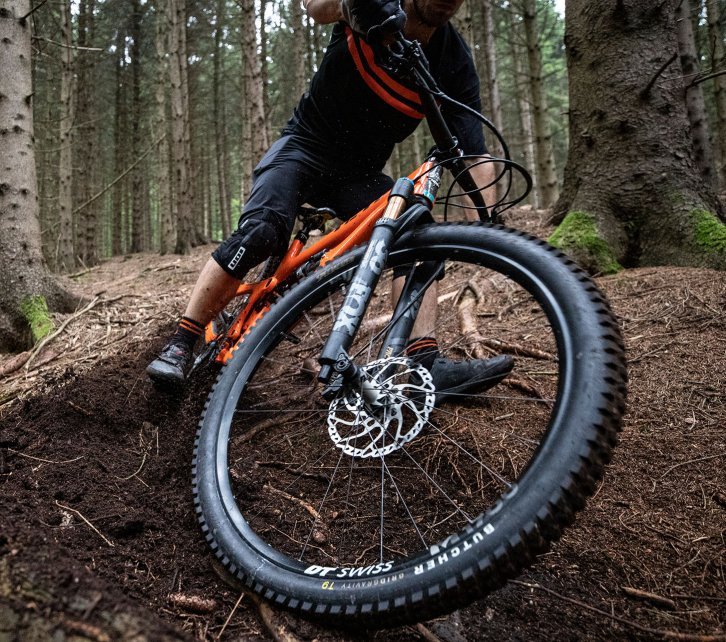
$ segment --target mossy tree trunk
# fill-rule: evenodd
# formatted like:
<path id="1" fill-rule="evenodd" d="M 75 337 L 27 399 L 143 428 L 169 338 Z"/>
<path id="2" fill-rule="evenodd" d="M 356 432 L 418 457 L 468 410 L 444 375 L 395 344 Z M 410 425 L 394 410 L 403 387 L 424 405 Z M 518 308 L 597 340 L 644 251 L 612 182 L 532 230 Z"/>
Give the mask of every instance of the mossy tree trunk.
<path id="1" fill-rule="evenodd" d="M 43 319 L 38 319 L 38 310 L 43 311 L 45 302 L 52 309 L 65 310 L 72 302 L 71 297 L 59 287 L 49 274 L 41 250 L 41 237 L 38 213 L 38 198 L 33 135 L 31 64 L 31 22 L 23 17 L 31 11 L 30 0 L 11 0 L 3 3 L 0 9 L 0 129 L 0 266 L 0 351 L 24 349 L 32 339 L 29 318 L 31 318 L 36 339 L 47 327 Z"/>
<path id="2" fill-rule="evenodd" d="M 626 267 L 641 265 L 700 265 L 726 269 L 726 230 L 723 215 L 712 188 L 705 183 L 693 160 L 693 149 L 690 137 L 678 62 L 676 11 L 679 0 L 566 0 L 566 39 L 570 92 L 570 146 L 563 193 L 555 209 L 555 222 L 562 222 L 567 214 L 571 214 L 559 236 L 552 238 L 566 250 L 573 250 L 591 271 L 606 271 L 617 263 Z M 576 230 L 590 221 L 585 240 Z M 596 250 L 587 243 L 597 236 Z M 607 265 L 603 265 L 597 256 L 607 256 Z"/>

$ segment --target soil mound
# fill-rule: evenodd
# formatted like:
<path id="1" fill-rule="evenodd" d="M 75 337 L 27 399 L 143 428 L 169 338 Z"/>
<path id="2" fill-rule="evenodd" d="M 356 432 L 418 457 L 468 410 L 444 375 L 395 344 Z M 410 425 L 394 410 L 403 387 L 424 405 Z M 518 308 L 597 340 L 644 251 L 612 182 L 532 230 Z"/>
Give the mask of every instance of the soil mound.
<path id="1" fill-rule="evenodd" d="M 159 347 L 159 337 L 194 277 L 195 268 L 166 268 L 159 257 L 133 258 L 128 282 L 118 276 L 124 262 L 104 264 L 83 286 L 89 295 L 105 287 L 107 297 L 119 296 L 129 284 L 138 289 L 122 306 L 92 311 L 67 331 L 82 338 L 85 323 L 92 318 L 99 341 L 95 359 L 82 359 L 58 337 L 53 363 L 0 383 L 15 399 L 1 407 L 0 428 L 0 640 L 215 639 L 332 639 L 553 640 L 661 639 L 670 636 L 685 640 L 725 639 L 726 612 L 726 529 L 726 285 L 722 274 L 701 270 L 667 268 L 629 271 L 600 281 L 624 327 L 630 365 L 629 410 L 620 446 L 600 488 L 574 526 L 528 573 L 488 598 L 449 617 L 418 626 L 371 634 L 334 632 L 272 611 L 225 582 L 199 532 L 192 504 L 190 466 L 194 432 L 213 373 L 204 373 L 183 395 L 170 396 L 153 389 L 142 371 Z M 159 297 L 176 287 L 175 296 Z M 115 332 L 128 332 L 122 341 Z"/>

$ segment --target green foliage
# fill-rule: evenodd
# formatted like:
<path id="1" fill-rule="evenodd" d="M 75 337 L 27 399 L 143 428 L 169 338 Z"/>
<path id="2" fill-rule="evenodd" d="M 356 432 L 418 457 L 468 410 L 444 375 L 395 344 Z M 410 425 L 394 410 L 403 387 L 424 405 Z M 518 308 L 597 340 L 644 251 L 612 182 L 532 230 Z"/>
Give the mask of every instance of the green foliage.
<path id="1" fill-rule="evenodd" d="M 21 301 L 20 308 L 22 315 L 28 321 L 31 331 L 33 342 L 36 343 L 50 334 L 53 329 L 53 323 L 50 316 L 46 300 L 43 296 L 36 295 L 27 297 Z"/>
<path id="2" fill-rule="evenodd" d="M 548 240 L 550 244 L 572 255 L 587 269 L 593 272 L 605 274 L 612 274 L 623 269 L 608 244 L 599 234 L 594 217 L 589 213 L 578 211 L 574 211 L 569 213 Z"/>
<path id="3" fill-rule="evenodd" d="M 689 212 L 690 220 L 694 229 L 694 238 L 697 245 L 708 253 L 717 253 L 726 254 L 726 225 L 719 221 L 715 215 L 705 210 L 696 209 Z"/>

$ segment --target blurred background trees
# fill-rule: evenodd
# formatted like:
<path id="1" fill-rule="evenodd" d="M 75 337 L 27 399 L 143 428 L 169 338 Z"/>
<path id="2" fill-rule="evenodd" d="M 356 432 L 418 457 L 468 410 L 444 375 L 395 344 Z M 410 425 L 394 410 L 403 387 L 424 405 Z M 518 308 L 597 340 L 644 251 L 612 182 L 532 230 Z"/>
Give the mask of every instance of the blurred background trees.
<path id="1" fill-rule="evenodd" d="M 92 265 L 105 257 L 139 251 L 186 253 L 195 244 L 223 238 L 236 223 L 247 192 L 252 168 L 287 120 L 323 54 L 331 28 L 312 24 L 296 0 L 37 0 L 28 21 L 32 32 L 33 111 L 35 118 L 35 147 L 43 253 L 52 270 L 66 272 Z M 536 185 L 528 203 L 539 209 L 557 206 L 563 217 L 573 199 L 572 185 L 563 184 L 571 136 L 564 19 L 551 0 L 466 0 L 455 21 L 469 43 L 482 79 L 481 89 L 485 112 L 504 133 L 515 159 L 531 169 Z M 690 143 L 674 152 L 691 156 L 709 189 L 719 191 L 726 182 L 726 83 L 723 40 L 724 0 L 669 0 L 673 33 L 665 55 L 674 59 L 659 74 L 653 85 L 678 86 L 686 114 Z M 396 149 L 388 168 L 393 175 L 407 173 L 431 145 L 425 126 Z M 598 4 L 617 24 L 619 8 L 628 9 L 631 0 L 613 0 Z M 574 176 L 582 141 L 574 141 L 568 172 Z M 582 1 L 570 0 L 574 16 Z"/>
<path id="2" fill-rule="evenodd" d="M 50 267 L 63 272 L 95 264 L 104 257 L 141 251 L 185 253 L 195 244 L 223 238 L 236 223 L 248 189 L 252 167 L 283 127 L 323 55 L 331 27 L 312 24 L 297 0 L 60 0 L 42 5 L 30 17 L 32 32 L 36 156 L 43 249 Z M 549 0 L 486 1 L 466 0 L 456 20 L 470 44 L 482 79 L 482 103 L 505 133 L 515 157 L 535 171 L 537 188 L 530 201 L 537 206 L 551 206 L 556 199 L 567 150 L 567 90 L 563 39 L 564 21 Z M 389 167 L 392 173 L 407 173 L 432 145 L 425 126 L 397 149 Z"/>

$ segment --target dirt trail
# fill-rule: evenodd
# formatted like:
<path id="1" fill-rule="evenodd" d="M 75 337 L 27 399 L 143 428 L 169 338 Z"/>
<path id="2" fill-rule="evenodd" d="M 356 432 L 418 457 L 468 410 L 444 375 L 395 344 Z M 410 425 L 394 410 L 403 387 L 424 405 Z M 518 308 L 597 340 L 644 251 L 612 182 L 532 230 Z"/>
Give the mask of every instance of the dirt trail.
<path id="1" fill-rule="evenodd" d="M 190 465 L 194 431 L 209 382 L 201 380 L 186 395 L 172 399 L 154 390 L 142 373 L 172 321 L 209 248 L 188 259 L 143 256 L 111 261 L 78 279 L 89 300 L 102 289 L 110 304 L 99 304 L 69 325 L 26 370 L 15 370 L 0 382 L 0 640 L 219 639 L 271 639 L 273 634 L 320 640 L 346 639 L 537 640 L 659 639 L 675 633 L 685 640 L 726 639 L 726 281 L 723 274 L 701 270 L 661 268 L 631 271 L 600 280 L 623 324 L 631 367 L 629 410 L 621 442 L 603 483 L 573 527 L 530 571 L 495 594 L 454 615 L 425 625 L 371 634 L 343 634 L 263 609 L 224 581 L 198 531 L 191 500 Z"/>

